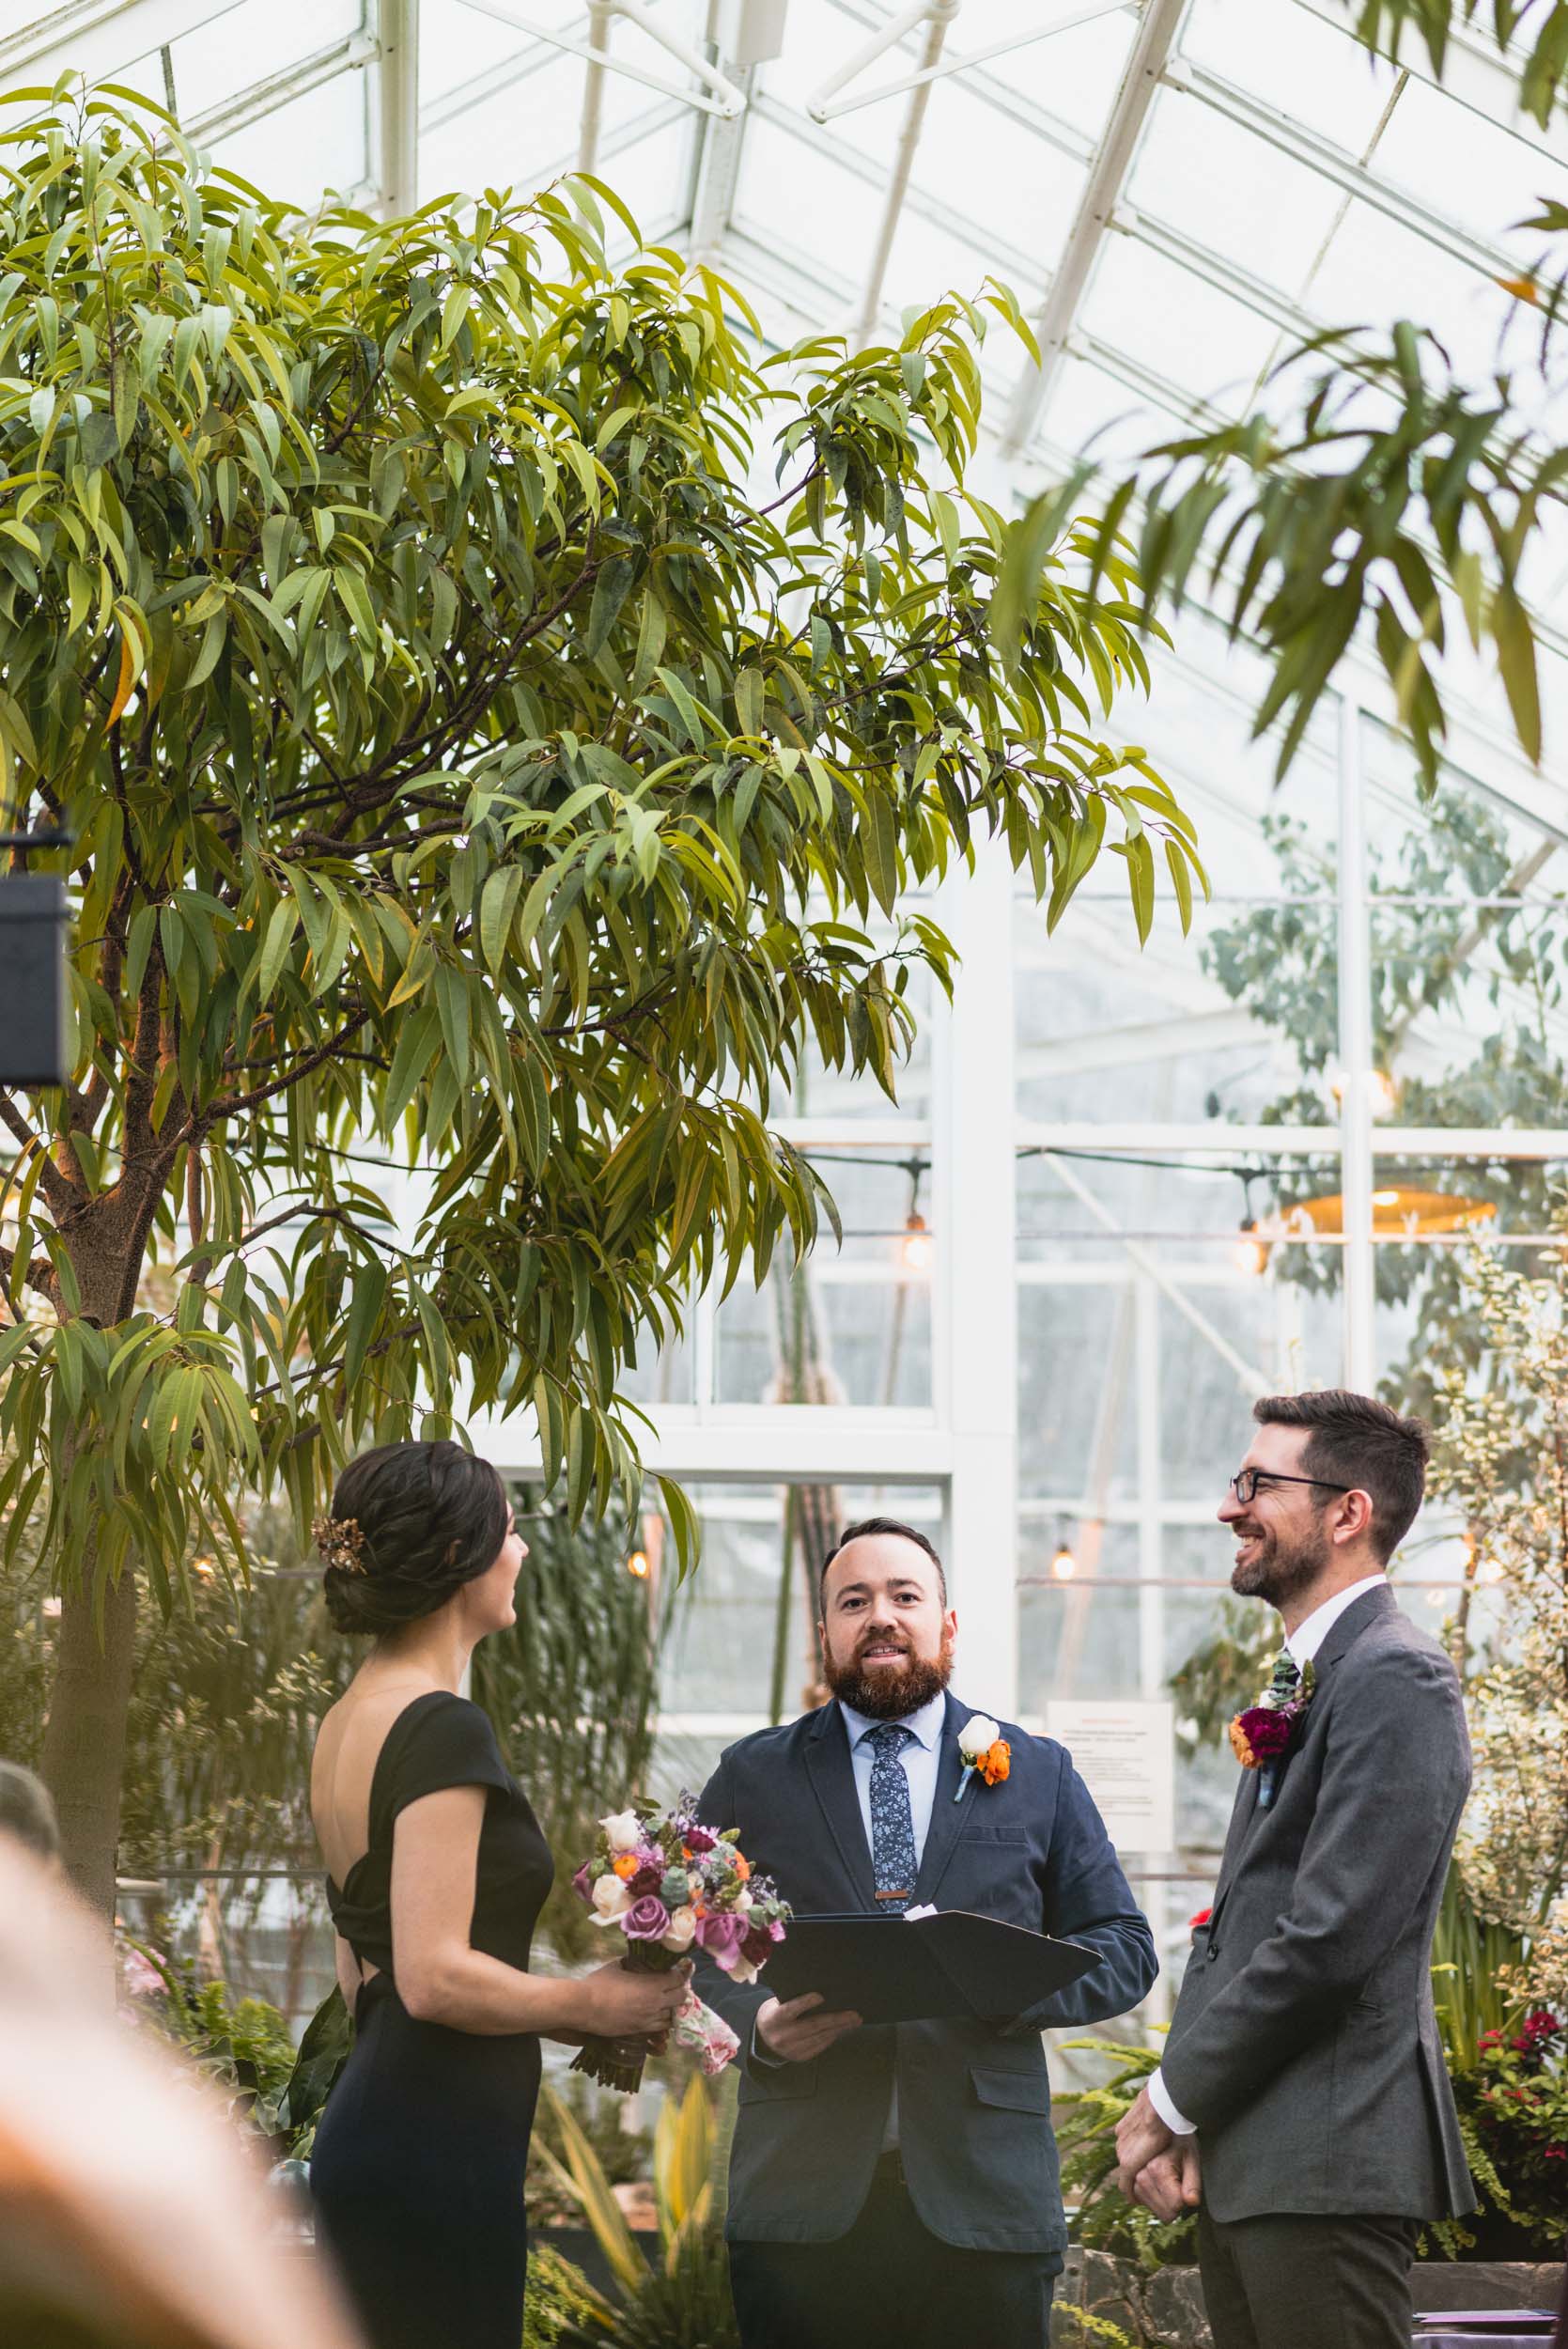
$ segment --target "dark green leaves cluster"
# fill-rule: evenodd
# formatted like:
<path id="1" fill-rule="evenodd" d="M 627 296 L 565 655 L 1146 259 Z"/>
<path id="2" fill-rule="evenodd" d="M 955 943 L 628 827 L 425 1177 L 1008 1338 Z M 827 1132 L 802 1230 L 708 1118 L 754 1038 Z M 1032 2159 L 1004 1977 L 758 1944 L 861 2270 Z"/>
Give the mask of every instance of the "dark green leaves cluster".
<path id="1" fill-rule="evenodd" d="M 692 1288 L 811 1245 L 828 1204 L 813 1171 L 765 1122 L 804 1048 L 892 1087 L 911 1031 L 910 966 L 952 977 L 947 941 L 903 899 L 997 833 L 1058 914 L 1104 844 L 1126 859 L 1140 927 L 1147 928 L 1159 850 L 1185 910 L 1197 868 L 1188 824 L 1141 760 L 1097 739 L 1112 693 L 1146 679 L 1126 580 L 1092 610 L 1081 565 L 1048 561 L 1016 626 L 1020 657 L 1004 672 L 991 636 L 1003 522 L 962 486 L 979 409 L 974 347 L 989 315 L 1022 323 L 1001 290 L 911 315 L 896 350 L 817 342 L 757 367 L 739 295 L 662 249 L 608 267 L 597 182 L 384 224 L 342 211 L 308 221 L 195 158 L 165 117 L 123 93 L 35 94 L 0 172 L 0 736 L 12 813 L 68 828 L 81 913 L 70 977 L 76 1071 L 63 1097 L 0 1104 L 11 1138 L 0 1496 L 45 1509 L 45 1554 L 70 1576 L 91 1532 L 103 1573 L 139 1555 L 167 1597 L 192 1546 L 239 1548 L 233 1494 L 281 1478 L 301 1518 L 346 1451 L 482 1410 L 534 1410 L 569 1515 L 638 1480 L 615 1381 L 633 1347 L 673 1329 Z M 783 490 L 750 486 L 770 435 Z"/>

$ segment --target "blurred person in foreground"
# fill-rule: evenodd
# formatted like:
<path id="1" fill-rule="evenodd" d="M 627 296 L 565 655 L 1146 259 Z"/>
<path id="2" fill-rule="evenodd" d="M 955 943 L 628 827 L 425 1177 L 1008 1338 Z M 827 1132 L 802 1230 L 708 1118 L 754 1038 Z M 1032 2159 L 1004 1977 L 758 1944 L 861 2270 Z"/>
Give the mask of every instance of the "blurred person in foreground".
<path id="1" fill-rule="evenodd" d="M 337 1629 L 370 1637 L 370 1653 L 318 1729 L 310 1797 L 335 1929 L 338 1981 L 357 2028 L 353 2050 L 330 2096 L 316 2137 L 309 2181 L 321 2229 L 375 2349 L 519 2349 L 528 2261 L 523 2184 L 541 2068 L 539 2038 L 659 2036 L 684 1994 L 690 1968 L 634 1974 L 613 1961 L 582 1979 L 547 1978 L 530 1970 L 532 1931 L 554 1875 L 550 1850 L 483 1710 L 458 1692 L 477 1641 L 515 1623 L 514 1592 L 525 1551 L 499 1473 L 454 1441 L 406 1441 L 366 1452 L 345 1469 L 318 1533 L 328 1610 Z"/>
<path id="2" fill-rule="evenodd" d="M 217 2100 L 180 2060 L 103 2007 L 103 1929 L 50 1868 L 0 1831 L 0 2341 L 8 2349 L 358 2349 L 358 2336 L 308 2260 L 272 2239 L 273 2200 Z"/>
<path id="3" fill-rule="evenodd" d="M 58 1822 L 54 1801 L 42 1781 L 32 1770 L 13 1762 L 0 1758 L 0 1838 L 10 1837 L 47 1866 L 58 1869 L 60 1845 Z"/>
<path id="4" fill-rule="evenodd" d="M 1160 2063 L 1116 2132 L 1122 2189 L 1166 2219 L 1199 2202 L 1198 2252 L 1215 2349 L 1408 2349 L 1412 2327 L 1410 2268 L 1420 2222 L 1465 2215 L 1476 2207 L 1434 2008 L 1430 1952 L 1447 1870 L 1471 1774 L 1458 1676 L 1447 1653 L 1398 1609 L 1385 1569 L 1421 1505 L 1428 1445 L 1425 1426 L 1364 1395 L 1335 1390 L 1260 1400 L 1255 1436 L 1218 1516 L 1237 1541 L 1232 1589 L 1277 1609 L 1285 1637 L 1269 1687 L 1231 1726 L 1241 1778 L 1211 1909 L 1201 1920 Z"/>
<path id="5" fill-rule="evenodd" d="M 697 1807 L 705 1825 L 737 1829 L 751 1865 L 770 1875 L 799 1914 L 904 1915 L 912 1906 L 975 1911 L 1092 1947 L 1098 1962 L 1073 1984 L 1006 2022 L 949 2019 L 871 2027 L 810 1993 L 784 2001 L 722 1969 L 706 1950 L 697 1968 L 699 1991 L 739 2032 L 744 2050 L 726 2224 L 735 2303 L 744 2349 L 940 2349 L 973 2338 L 1001 2349 L 1044 2349 L 1066 2240 L 1042 2030 L 1099 2022 L 1134 2009 L 1157 1978 L 1156 1951 L 1092 1798 L 1063 1747 L 961 1704 L 949 1689 L 957 1626 L 938 1552 L 914 1527 L 876 1517 L 846 1529 L 821 1571 L 819 1634 L 830 1702 L 791 1724 L 759 1731 L 727 1750 Z M 983 1763 L 966 1770 L 966 1753 L 985 1745 Z"/>

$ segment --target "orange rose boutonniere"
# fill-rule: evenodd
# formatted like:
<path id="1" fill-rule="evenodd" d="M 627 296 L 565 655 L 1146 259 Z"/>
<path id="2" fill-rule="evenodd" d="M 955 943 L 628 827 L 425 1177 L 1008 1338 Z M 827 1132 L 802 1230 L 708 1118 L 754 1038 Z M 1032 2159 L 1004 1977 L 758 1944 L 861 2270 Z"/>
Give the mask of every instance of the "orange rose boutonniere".
<path id="1" fill-rule="evenodd" d="M 977 1715 L 970 1718 L 959 1734 L 959 1749 L 964 1765 L 955 1799 L 961 1797 L 971 1775 L 978 1772 L 986 1787 L 1005 1781 L 1010 1773 L 1010 1745 L 1001 1736 L 998 1723 L 986 1717 Z"/>

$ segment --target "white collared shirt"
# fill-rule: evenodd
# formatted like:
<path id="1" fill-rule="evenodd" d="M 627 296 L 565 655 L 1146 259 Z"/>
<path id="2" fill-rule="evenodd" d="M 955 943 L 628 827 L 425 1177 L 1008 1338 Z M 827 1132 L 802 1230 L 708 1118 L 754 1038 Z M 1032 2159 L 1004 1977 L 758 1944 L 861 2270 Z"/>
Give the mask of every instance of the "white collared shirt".
<path id="1" fill-rule="evenodd" d="M 1300 1672 L 1314 1659 L 1336 1621 L 1355 1602 L 1370 1591 L 1387 1586 L 1387 1576 L 1380 1571 L 1345 1587 L 1316 1608 L 1282 1643 Z M 1195 2134 L 1195 2126 L 1182 2115 L 1166 2088 L 1158 2067 L 1146 2083 L 1150 2099 L 1160 2118 L 1178 2137 Z"/>

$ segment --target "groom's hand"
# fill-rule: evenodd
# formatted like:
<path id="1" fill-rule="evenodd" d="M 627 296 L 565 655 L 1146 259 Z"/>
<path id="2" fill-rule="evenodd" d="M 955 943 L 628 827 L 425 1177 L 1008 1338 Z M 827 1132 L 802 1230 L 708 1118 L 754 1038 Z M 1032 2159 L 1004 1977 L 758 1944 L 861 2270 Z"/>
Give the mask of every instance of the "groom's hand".
<path id="1" fill-rule="evenodd" d="M 1200 2157 L 1196 2140 L 1191 2137 L 1178 2139 L 1170 2151 L 1157 2156 L 1139 2172 L 1133 2188 L 1134 2199 L 1144 2205 L 1160 2222 L 1169 2223 L 1199 2205 L 1201 2199 Z"/>
<path id="2" fill-rule="evenodd" d="M 821 1994 L 807 1993 L 784 2003 L 771 1997 L 758 2009 L 755 2019 L 755 2036 L 771 2058 L 785 2062 L 805 2061 L 816 2057 L 841 2037 L 861 2025 L 862 2017 L 854 2011 L 824 2011 Z"/>
<path id="3" fill-rule="evenodd" d="M 1160 2117 L 1144 2088 L 1120 2122 L 1116 2130 L 1117 2183 L 1126 2199 L 1132 2201 L 1139 2173 L 1175 2143 L 1174 2134 Z"/>

